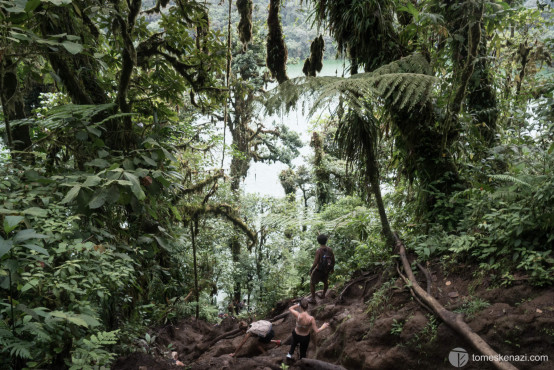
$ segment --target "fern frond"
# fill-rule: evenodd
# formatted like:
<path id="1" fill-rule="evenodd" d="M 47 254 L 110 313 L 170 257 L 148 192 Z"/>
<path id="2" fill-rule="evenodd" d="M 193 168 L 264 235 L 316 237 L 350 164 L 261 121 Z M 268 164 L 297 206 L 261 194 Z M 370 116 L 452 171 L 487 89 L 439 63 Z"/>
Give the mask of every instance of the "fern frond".
<path id="1" fill-rule="evenodd" d="M 514 183 L 522 185 L 530 189 L 532 188 L 532 185 L 524 181 L 510 175 L 506 175 L 501 174 L 497 175 L 490 175 L 489 178 L 497 180 L 507 182 L 514 182 Z"/>
<path id="2" fill-rule="evenodd" d="M 365 107 L 365 101 L 380 98 L 388 101 L 398 109 L 411 109 L 418 104 L 423 104 L 431 98 L 432 88 L 438 79 L 431 75 L 432 70 L 429 64 L 422 55 L 415 54 L 384 66 L 372 72 L 357 74 L 348 78 L 334 77 L 305 77 L 289 80 L 267 94 L 264 103 L 266 110 L 271 114 L 280 111 L 288 112 L 300 98 L 313 99 L 309 115 L 312 115 L 322 107 L 334 101 L 337 95 L 341 95 L 350 108 L 362 114 Z"/>

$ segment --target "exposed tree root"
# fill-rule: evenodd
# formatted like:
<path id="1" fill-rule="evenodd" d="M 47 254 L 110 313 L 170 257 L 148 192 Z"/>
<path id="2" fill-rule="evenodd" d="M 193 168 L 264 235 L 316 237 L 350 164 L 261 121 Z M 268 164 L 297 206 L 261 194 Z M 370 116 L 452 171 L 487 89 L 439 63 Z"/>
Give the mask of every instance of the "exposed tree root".
<path id="1" fill-rule="evenodd" d="M 197 358 L 199 357 L 205 352 L 211 348 L 219 341 L 223 339 L 227 339 L 236 337 L 237 336 L 242 334 L 242 331 L 238 328 L 224 333 L 208 342 L 209 343 L 203 343 L 196 346 L 195 349 L 197 352 L 194 357 Z"/>
<path id="2" fill-rule="evenodd" d="M 271 322 L 274 322 L 289 315 L 290 313 L 288 309 L 284 312 L 268 320 Z"/>
<path id="3" fill-rule="evenodd" d="M 346 286 L 342 291 L 339 296 L 337 300 L 339 302 L 343 302 L 343 296 L 347 291 L 350 287 L 357 283 L 364 281 L 364 295 L 365 293 L 365 289 L 366 285 L 365 284 L 369 281 L 376 279 L 379 275 L 374 275 L 368 277 L 369 273 L 366 273 L 368 274 L 361 277 L 355 279 L 348 284 Z"/>
<path id="4" fill-rule="evenodd" d="M 402 264 L 408 280 L 410 287 L 418 297 L 422 301 L 431 308 L 438 317 L 464 338 L 478 351 L 483 355 L 494 357 L 498 357 L 498 353 L 495 351 L 477 334 L 463 320 L 463 315 L 454 313 L 445 309 L 438 301 L 424 290 L 418 283 L 413 273 L 406 255 L 406 248 L 395 233 L 396 247 L 399 253 Z M 510 363 L 505 361 L 493 361 L 492 363 L 497 369 L 508 370 L 517 370 L 517 368 Z"/>

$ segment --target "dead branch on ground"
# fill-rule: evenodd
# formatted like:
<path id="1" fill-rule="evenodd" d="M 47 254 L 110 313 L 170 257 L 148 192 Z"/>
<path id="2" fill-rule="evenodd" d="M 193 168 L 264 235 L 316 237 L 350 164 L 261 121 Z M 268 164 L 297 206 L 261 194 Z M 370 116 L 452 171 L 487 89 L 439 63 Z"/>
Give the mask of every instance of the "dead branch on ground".
<path id="1" fill-rule="evenodd" d="M 446 309 L 432 296 L 425 291 L 418 283 L 414 275 L 407 257 L 405 247 L 399 238 L 397 234 L 394 234 L 396 244 L 396 248 L 399 252 L 402 265 L 407 276 L 406 278 L 410 287 L 418 297 L 422 301 L 431 308 L 438 317 L 450 327 L 465 339 L 478 351 L 483 355 L 498 358 L 498 353 L 491 348 L 488 343 L 483 340 L 479 335 L 475 333 L 463 319 L 463 315 L 452 312 Z M 517 370 L 517 368 L 510 363 L 505 361 L 493 361 L 492 365 L 501 370 Z"/>

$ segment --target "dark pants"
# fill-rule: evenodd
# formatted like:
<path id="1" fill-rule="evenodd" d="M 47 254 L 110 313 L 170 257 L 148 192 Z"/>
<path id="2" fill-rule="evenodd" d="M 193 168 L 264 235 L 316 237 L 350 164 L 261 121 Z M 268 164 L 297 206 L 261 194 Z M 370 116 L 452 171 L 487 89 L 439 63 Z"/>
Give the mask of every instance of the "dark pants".
<path id="1" fill-rule="evenodd" d="M 273 338 L 274 338 L 275 334 L 273 329 L 271 329 L 265 337 L 259 337 L 258 340 L 260 342 L 266 344 L 270 343 Z"/>
<path id="2" fill-rule="evenodd" d="M 298 344 L 300 345 L 300 359 L 305 358 L 309 343 L 310 339 L 310 334 L 309 334 L 305 336 L 298 335 L 295 330 L 296 329 L 293 329 L 292 334 L 292 342 L 291 347 L 288 353 L 292 356 L 294 353 L 295 349 Z"/>
<path id="3" fill-rule="evenodd" d="M 326 274 L 316 269 L 311 275 L 310 283 L 311 297 L 313 299 L 315 299 L 315 287 L 319 282 L 323 282 L 324 284 L 323 297 L 321 298 L 324 298 L 328 288 L 328 274 Z"/>

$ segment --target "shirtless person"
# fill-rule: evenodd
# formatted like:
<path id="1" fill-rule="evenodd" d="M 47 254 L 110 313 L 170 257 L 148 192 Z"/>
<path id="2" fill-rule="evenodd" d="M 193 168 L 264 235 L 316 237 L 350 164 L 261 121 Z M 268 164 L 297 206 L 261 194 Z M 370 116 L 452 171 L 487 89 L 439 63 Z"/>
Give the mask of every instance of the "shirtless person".
<path id="1" fill-rule="evenodd" d="M 303 298 L 300 303 L 290 307 L 289 310 L 296 318 L 296 325 L 292 332 L 292 342 L 290 350 L 286 357 L 290 360 L 298 343 L 300 346 L 300 355 L 299 359 L 305 358 L 310 339 L 310 331 L 312 330 L 317 333 L 325 329 L 329 326 L 329 323 L 325 323 L 318 329 L 314 318 L 307 312 L 308 306 L 308 299 Z M 301 312 L 297 311 L 297 307 L 301 309 Z"/>

